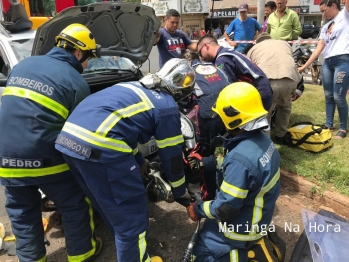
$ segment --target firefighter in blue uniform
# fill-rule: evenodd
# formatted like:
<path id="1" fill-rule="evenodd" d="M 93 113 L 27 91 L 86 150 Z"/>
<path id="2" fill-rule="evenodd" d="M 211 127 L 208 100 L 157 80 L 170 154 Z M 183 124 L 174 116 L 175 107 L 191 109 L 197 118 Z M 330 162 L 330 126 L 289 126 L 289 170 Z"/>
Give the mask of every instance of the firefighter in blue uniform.
<path id="1" fill-rule="evenodd" d="M 222 69 L 218 68 L 211 63 L 205 62 L 200 62 L 199 57 L 195 52 L 187 51 L 184 56 L 187 59 L 191 62 L 196 74 L 196 83 L 193 92 L 192 99 L 197 106 L 196 108 L 197 128 L 196 136 L 198 145 L 197 151 L 189 156 L 189 161 L 193 170 L 197 172 L 202 172 L 201 191 L 203 200 L 213 200 L 216 189 L 215 179 L 216 181 L 216 161 L 214 156 L 214 149 L 210 148 L 211 139 L 219 135 L 224 135 L 226 131 L 225 127 L 220 117 L 211 110 L 219 94 L 225 87 L 229 85 L 228 78 Z"/>
<path id="2" fill-rule="evenodd" d="M 188 215 L 195 221 L 199 218 L 206 218 L 203 228 L 199 233 L 198 240 L 193 250 L 193 254 L 197 262 L 203 261 L 207 262 L 214 261 L 247 261 L 247 251 L 257 240 L 261 239 L 271 221 L 276 201 L 280 192 L 280 172 L 279 168 L 280 156 L 272 141 L 262 130 L 269 125 L 266 117 L 268 112 L 263 107 L 261 98 L 255 87 L 247 83 L 232 83 L 221 92 L 212 110 L 220 116 L 230 136 L 224 139 L 224 148 L 228 151 L 222 166 L 217 174 L 217 191 L 216 198 L 212 201 L 207 201 L 192 203 L 187 209 Z"/>
<path id="3" fill-rule="evenodd" d="M 186 190 L 182 156 L 182 145 L 184 141 L 181 131 L 180 113 L 176 101 L 191 94 L 195 79 L 195 73 L 187 60 L 175 58 L 170 60 L 159 70 L 154 74 L 150 74 L 136 82 L 120 83 L 105 89 L 86 98 L 74 111 L 68 119 L 56 141 L 56 149 L 62 152 L 74 176 L 89 198 L 96 201 L 92 203 L 99 213 L 104 213 L 106 221 L 114 230 L 118 262 L 150 261 L 146 248 L 146 242 L 149 223 L 145 190 L 140 173 L 143 174 L 149 165 L 149 161 L 144 159 L 137 147 L 138 143 L 142 144 L 147 143 L 153 135 L 156 140 L 165 173 L 172 188 L 172 192 L 177 201 L 185 206 L 190 204 L 191 199 Z"/>
<path id="4" fill-rule="evenodd" d="M 227 74 L 229 83 L 233 83 L 238 81 L 247 82 L 253 85 L 259 92 L 262 98 L 262 102 L 265 109 L 268 111 L 272 104 L 272 95 L 273 93 L 268 78 L 260 68 L 254 64 L 252 62 L 248 57 L 230 48 L 224 48 L 218 44 L 217 39 L 211 35 L 205 35 L 199 40 L 197 45 L 198 53 L 202 61 L 211 62 L 223 70 Z"/>
<path id="5" fill-rule="evenodd" d="M 87 67 L 89 59 L 97 57 L 99 47 L 89 29 L 81 24 L 71 24 L 62 31 L 56 38 L 56 46 L 44 56 L 33 56 L 25 59 L 15 66 L 8 78 L 7 84 L 3 94 L 0 115 L 0 155 L 1 159 L 0 176 L 0 184 L 4 186 L 7 200 L 5 205 L 11 222 L 12 230 L 16 238 L 17 257 L 21 261 L 46 261 L 46 251 L 44 243 L 44 233 L 42 223 L 40 188 L 48 198 L 52 200 L 63 217 L 63 225 L 65 229 L 66 246 L 69 261 L 86 261 L 96 253 L 101 245 L 100 239 L 96 240 L 93 234 L 94 227 L 92 215 L 90 217 L 91 204 L 72 176 L 60 152 L 55 149 L 55 140 L 71 111 L 86 97 L 90 94 L 89 86 L 81 75 L 83 69 Z"/>

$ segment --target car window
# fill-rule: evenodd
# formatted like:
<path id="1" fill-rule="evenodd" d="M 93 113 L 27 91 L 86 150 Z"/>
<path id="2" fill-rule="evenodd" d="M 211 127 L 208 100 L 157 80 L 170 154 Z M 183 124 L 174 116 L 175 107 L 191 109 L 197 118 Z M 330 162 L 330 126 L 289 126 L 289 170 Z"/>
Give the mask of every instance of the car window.
<path id="1" fill-rule="evenodd" d="M 31 56 L 33 45 L 34 40 L 32 39 L 23 39 L 25 40 L 20 40 L 9 42 L 18 60 L 19 61 L 23 60 L 23 59 L 28 57 Z"/>
<path id="2" fill-rule="evenodd" d="M 84 70 L 84 74 L 93 72 L 98 71 L 105 71 L 117 69 L 128 70 L 133 69 L 134 65 L 132 61 L 126 58 L 115 56 L 101 56 L 100 58 L 94 59 L 89 60 L 88 67 Z"/>

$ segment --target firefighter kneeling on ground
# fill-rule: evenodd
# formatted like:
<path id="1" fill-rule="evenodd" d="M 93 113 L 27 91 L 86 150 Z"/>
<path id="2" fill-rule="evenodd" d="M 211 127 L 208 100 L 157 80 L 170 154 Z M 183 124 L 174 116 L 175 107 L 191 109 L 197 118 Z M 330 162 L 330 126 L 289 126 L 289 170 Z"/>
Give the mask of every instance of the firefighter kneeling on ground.
<path id="1" fill-rule="evenodd" d="M 66 248 L 69 261 L 87 261 L 99 252 L 102 246 L 100 238 L 94 238 L 94 223 L 91 215 L 92 207 L 90 201 L 85 196 L 73 177 L 60 152 L 55 149 L 55 140 L 71 111 L 86 97 L 90 94 L 89 86 L 81 75 L 90 58 L 96 58 L 98 54 L 98 46 L 90 30 L 82 24 L 71 24 L 62 31 L 56 38 L 56 46 L 45 55 L 28 57 L 17 64 L 9 75 L 6 87 L 3 93 L 0 114 L 0 155 L 1 159 L 0 176 L 0 184 L 4 186 L 7 200 L 5 206 L 10 219 L 13 233 L 16 238 L 16 248 L 19 261 L 46 261 L 46 251 L 44 243 L 44 232 L 42 221 L 40 189 L 50 200 L 54 201 L 56 207 L 62 215 L 66 241 Z"/>
<path id="2" fill-rule="evenodd" d="M 150 261 L 146 248 L 149 222 L 148 217 L 148 209 L 145 188 L 141 177 L 150 166 L 149 161 L 145 159 L 137 147 L 138 143 L 145 145 L 153 135 L 159 149 L 158 153 L 176 201 L 186 207 L 191 203 L 191 198 L 186 189 L 185 178 L 183 169 L 182 148 L 184 140 L 181 130 L 180 113 L 176 102 L 191 94 L 195 81 L 195 73 L 188 61 L 184 59 L 175 58 L 170 60 L 159 70 L 154 74 L 150 74 L 135 82 L 120 83 L 93 94 L 80 103 L 68 119 L 56 141 L 56 149 L 62 152 L 74 176 L 110 229 L 115 236 L 117 258 L 119 262 Z M 151 261 L 160 260 L 153 257 Z"/>
<path id="3" fill-rule="evenodd" d="M 192 203 L 187 209 L 189 217 L 195 222 L 200 218 L 206 218 L 203 228 L 199 232 L 199 237 L 193 249 L 193 254 L 196 262 L 225 261 L 248 261 L 248 249 L 263 237 L 263 232 L 271 222 L 275 204 L 280 192 L 280 171 L 279 167 L 280 156 L 272 141 L 262 130 L 269 125 L 266 117 L 268 112 L 263 108 L 261 97 L 256 88 L 247 83 L 237 82 L 226 87 L 220 94 L 212 110 L 220 116 L 229 134 L 224 140 L 224 149 L 228 152 L 217 174 L 217 185 L 218 189 L 215 200 Z"/>

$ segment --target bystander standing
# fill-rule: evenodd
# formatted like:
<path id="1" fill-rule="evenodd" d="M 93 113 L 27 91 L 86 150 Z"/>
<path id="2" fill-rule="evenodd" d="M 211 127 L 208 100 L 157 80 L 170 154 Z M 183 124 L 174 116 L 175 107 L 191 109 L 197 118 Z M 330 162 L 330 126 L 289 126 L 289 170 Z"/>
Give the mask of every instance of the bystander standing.
<path id="1" fill-rule="evenodd" d="M 287 0 L 276 0 L 277 10 L 270 14 L 268 18 L 267 25 L 267 30 L 266 32 L 270 35 L 272 39 L 283 40 L 290 41 L 288 40 L 293 40 L 297 39 L 300 34 L 302 33 L 302 29 L 301 24 L 299 20 L 298 14 L 294 11 L 286 7 L 287 3 Z"/>
<path id="2" fill-rule="evenodd" d="M 232 46 L 233 46 L 236 51 L 242 53 L 247 45 L 246 43 L 238 43 L 235 41 L 242 40 L 254 40 L 257 35 L 262 32 L 261 26 L 256 20 L 252 18 L 247 16 L 248 6 L 246 3 L 240 5 L 238 10 L 240 14 L 240 17 L 233 20 L 229 26 L 224 34 L 227 42 Z M 230 41 L 229 34 L 234 31 L 234 41 Z"/>

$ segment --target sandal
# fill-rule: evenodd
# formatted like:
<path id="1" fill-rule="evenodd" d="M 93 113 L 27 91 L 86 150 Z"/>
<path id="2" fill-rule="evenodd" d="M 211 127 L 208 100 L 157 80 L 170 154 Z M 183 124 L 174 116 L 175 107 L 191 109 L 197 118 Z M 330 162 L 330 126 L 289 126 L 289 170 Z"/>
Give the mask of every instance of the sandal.
<path id="1" fill-rule="evenodd" d="M 346 137 L 347 133 L 347 131 L 343 130 L 339 130 L 337 134 L 335 136 L 336 139 L 342 139 Z"/>

